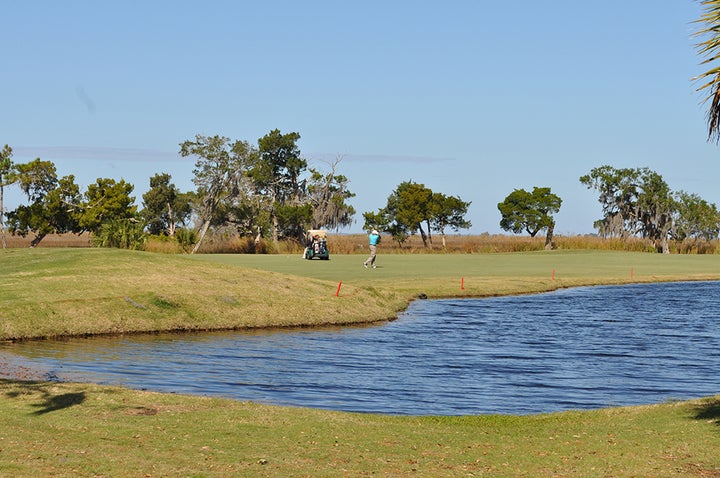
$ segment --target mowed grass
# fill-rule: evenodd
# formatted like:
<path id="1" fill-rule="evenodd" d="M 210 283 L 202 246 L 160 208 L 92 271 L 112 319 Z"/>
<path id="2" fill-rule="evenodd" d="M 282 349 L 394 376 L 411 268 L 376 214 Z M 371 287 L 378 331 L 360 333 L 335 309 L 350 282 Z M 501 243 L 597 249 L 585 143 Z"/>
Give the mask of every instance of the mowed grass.
<path id="1" fill-rule="evenodd" d="M 338 300 L 336 284 L 321 280 L 193 260 L 185 256 L 174 256 L 133 251 L 101 249 L 14 249 L 0 253 L 0 302 L 0 339 L 22 339 L 94 334 L 110 334 L 160 331 L 299 326 L 377 321 L 393 318 L 405 303 L 395 292 L 380 294 L 348 284 L 343 287 L 342 300 Z"/>
<path id="2" fill-rule="evenodd" d="M 161 394 L 93 385 L 0 381 L 0 477 L 329 477 L 456 477 L 479 476 L 506 477 L 714 477 L 720 472 L 720 459 L 718 455 L 720 403 L 718 399 L 529 416 L 399 417 L 270 406 L 222 399 Z"/>
<path id="3" fill-rule="evenodd" d="M 720 397 L 675 403 L 529 416 L 400 417 L 271 406 L 213 398 L 154 393 L 88 384 L 0 380 L 0 477 L 168 477 L 172 476 L 223 477 L 493 476 L 500 477 L 720 477 Z M 0 252 L 0 324 L 3 338 L 49 337 L 66 334 L 121 333 L 160 330 L 307 325 L 389 319 L 420 293 L 433 297 L 517 294 L 581 285 L 655 281 L 720 279 L 720 256 L 667 256 L 640 253 L 560 251 L 516 254 L 378 255 L 378 270 L 362 269 L 363 255 L 336 255 L 329 261 L 305 261 L 296 256 L 248 256 L 228 255 L 172 256 L 126 251 L 89 249 L 14 249 Z"/>
<path id="4" fill-rule="evenodd" d="M 472 296 L 477 297 L 538 292 L 571 286 L 683 280 L 720 280 L 720 255 L 666 255 L 645 253 L 583 250 L 579 251 L 562 251 L 485 254 L 385 254 L 379 253 L 377 260 L 377 269 L 363 269 L 362 264 L 366 255 L 334 255 L 329 261 L 303 260 L 298 256 L 282 255 L 194 255 L 193 260 L 264 270 L 338 283 L 349 284 L 381 291 L 393 291 L 411 299 L 422 293 L 432 297 Z"/>

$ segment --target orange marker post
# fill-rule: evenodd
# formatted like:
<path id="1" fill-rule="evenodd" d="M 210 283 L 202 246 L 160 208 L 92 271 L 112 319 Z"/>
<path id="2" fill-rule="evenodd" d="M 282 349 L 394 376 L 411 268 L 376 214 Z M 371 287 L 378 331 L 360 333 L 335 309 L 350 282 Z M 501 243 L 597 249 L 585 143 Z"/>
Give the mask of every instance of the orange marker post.
<path id="1" fill-rule="evenodd" d="M 554 282 L 555 278 L 555 269 L 552 269 L 551 276 L 551 280 L 553 280 Z"/>
<path id="2" fill-rule="evenodd" d="M 462 277 L 461 280 L 461 285 L 460 289 L 463 290 L 465 289 L 464 284 L 464 277 Z"/>
<path id="3" fill-rule="evenodd" d="M 340 297 L 339 296 L 340 289 L 342 285 L 342 281 L 340 281 L 337 288 L 336 293 L 336 297 Z"/>

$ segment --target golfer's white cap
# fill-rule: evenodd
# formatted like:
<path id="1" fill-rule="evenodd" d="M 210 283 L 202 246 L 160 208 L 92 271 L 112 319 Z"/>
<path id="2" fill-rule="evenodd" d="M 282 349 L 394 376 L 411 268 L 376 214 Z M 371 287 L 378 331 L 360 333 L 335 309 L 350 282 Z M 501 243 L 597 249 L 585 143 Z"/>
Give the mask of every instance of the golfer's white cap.
<path id="1" fill-rule="evenodd" d="M 370 232 L 373 234 L 378 234 L 378 231 L 375 229 L 374 229 Z"/>

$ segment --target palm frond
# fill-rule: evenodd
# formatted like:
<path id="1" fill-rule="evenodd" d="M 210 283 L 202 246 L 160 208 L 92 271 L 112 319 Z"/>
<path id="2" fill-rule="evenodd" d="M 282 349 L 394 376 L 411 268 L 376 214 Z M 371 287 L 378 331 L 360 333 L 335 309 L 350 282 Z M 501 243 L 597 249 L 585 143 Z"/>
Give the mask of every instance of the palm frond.
<path id="1" fill-rule="evenodd" d="M 704 25 L 693 36 L 705 38 L 696 45 L 698 52 L 704 58 L 700 65 L 707 65 L 715 62 L 720 56 L 720 0 L 702 0 L 703 13 L 697 23 Z M 708 141 L 720 144 L 720 67 L 716 66 L 697 76 L 693 80 L 707 79 L 708 80 L 695 91 L 708 93 L 704 99 L 703 103 L 709 104 L 707 116 L 708 132 Z"/>

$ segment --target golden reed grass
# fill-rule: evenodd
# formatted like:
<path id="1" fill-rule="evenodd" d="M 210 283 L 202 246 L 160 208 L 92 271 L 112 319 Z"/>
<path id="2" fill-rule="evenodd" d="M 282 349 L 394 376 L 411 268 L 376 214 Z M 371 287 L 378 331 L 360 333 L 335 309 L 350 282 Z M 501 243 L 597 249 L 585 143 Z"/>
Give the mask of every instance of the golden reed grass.
<path id="1" fill-rule="evenodd" d="M 439 235 L 434 235 L 426 248 L 418 235 L 412 236 L 401 245 L 388 236 L 384 236 L 381 245 L 383 253 L 416 254 L 439 253 L 499 253 L 543 251 L 546 238 L 483 233 L 478 235 L 445 235 L 445 248 Z M 305 246 L 296 240 L 282 241 L 275 247 L 271 241 L 262 240 L 256 244 L 253 238 L 224 233 L 220 234 L 207 234 L 199 253 L 262 254 L 300 254 Z M 651 240 L 634 237 L 626 239 L 614 238 L 602 238 L 592 235 L 581 235 L 567 236 L 555 235 L 554 240 L 555 248 L 562 250 L 610 250 L 632 252 L 656 252 Z M 330 254 L 366 254 L 368 249 L 366 234 L 331 234 L 327 237 Z M 670 241 L 670 252 L 678 254 L 720 254 L 720 241 L 687 240 L 683 241 Z M 85 233 L 80 235 L 70 234 L 50 234 L 43 239 L 38 247 L 91 247 L 91 234 Z M 145 251 L 171 254 L 184 252 L 174 239 L 162 236 L 151 236 L 144 247 Z M 7 234 L 6 241 L 9 248 L 29 247 L 32 237 L 24 238 Z"/>

